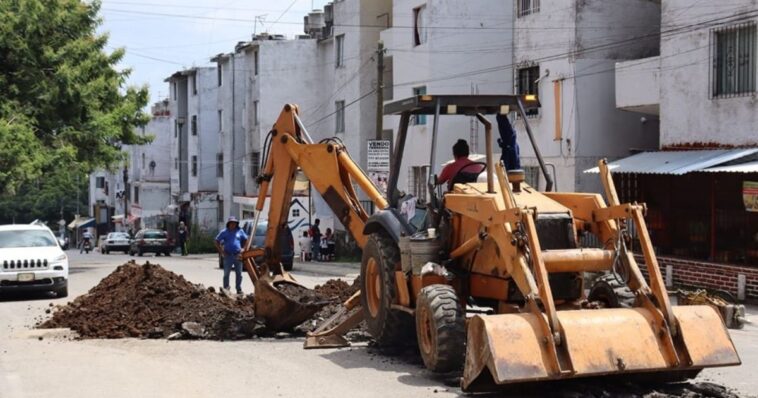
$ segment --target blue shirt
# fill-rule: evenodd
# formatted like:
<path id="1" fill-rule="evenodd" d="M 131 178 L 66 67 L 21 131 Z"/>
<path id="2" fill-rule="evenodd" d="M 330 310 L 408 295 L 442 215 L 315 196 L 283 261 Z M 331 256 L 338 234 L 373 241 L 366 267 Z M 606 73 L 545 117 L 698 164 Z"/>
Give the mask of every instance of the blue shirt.
<path id="1" fill-rule="evenodd" d="M 242 242 L 246 241 L 248 237 L 242 229 L 238 228 L 235 230 L 223 229 L 217 236 L 215 240 L 223 245 L 224 253 L 228 255 L 237 255 L 241 253 L 242 249 Z"/>

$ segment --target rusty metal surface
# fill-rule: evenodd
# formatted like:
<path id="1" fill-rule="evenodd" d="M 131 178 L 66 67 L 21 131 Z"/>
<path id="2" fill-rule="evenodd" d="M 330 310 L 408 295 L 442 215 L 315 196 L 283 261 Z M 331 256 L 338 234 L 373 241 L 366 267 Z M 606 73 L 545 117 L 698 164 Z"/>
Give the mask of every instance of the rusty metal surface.
<path id="1" fill-rule="evenodd" d="M 692 364 L 683 363 L 676 365 L 668 363 L 664 343 L 658 330 L 654 325 L 655 317 L 646 308 L 558 311 L 558 318 L 564 331 L 564 347 L 570 356 L 573 372 L 550 371 L 550 353 L 537 315 L 525 313 L 482 316 L 475 316 L 469 320 L 466 360 L 462 388 L 466 391 L 479 391 L 504 384 L 628 373 L 651 372 L 678 372 L 706 367 L 735 365 L 740 363 L 738 355 L 717 313 L 708 306 L 673 307 L 681 328 L 684 344 L 680 349 L 689 353 Z"/>

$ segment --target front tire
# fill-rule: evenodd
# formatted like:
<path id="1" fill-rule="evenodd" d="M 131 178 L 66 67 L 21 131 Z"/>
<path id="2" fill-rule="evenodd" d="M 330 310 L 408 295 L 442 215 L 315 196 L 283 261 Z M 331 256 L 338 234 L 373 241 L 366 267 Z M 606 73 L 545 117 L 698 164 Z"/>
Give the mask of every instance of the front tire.
<path id="1" fill-rule="evenodd" d="M 140 249 L 137 254 L 138 254 L 138 256 L 142 257 L 144 254 L 144 252 Z"/>
<path id="2" fill-rule="evenodd" d="M 56 290 L 55 293 L 57 298 L 64 298 L 68 296 L 68 286 L 67 281 L 66 281 L 64 286 Z"/>
<path id="3" fill-rule="evenodd" d="M 394 274 L 400 261 L 399 249 L 393 240 L 382 233 L 373 233 L 369 238 L 363 252 L 360 278 L 362 291 L 361 298 L 366 323 L 368 331 L 380 346 L 387 346 L 396 345 L 411 340 L 413 332 L 413 324 L 411 316 L 401 311 L 392 309 L 391 305 L 395 303 L 397 295 Z"/>
<path id="4" fill-rule="evenodd" d="M 418 344 L 423 361 L 426 367 L 433 372 L 448 372 L 462 369 L 464 363 L 466 338 L 465 323 L 465 315 L 454 289 L 450 285 L 434 284 L 423 288 L 418 294 L 416 309 L 416 331 Z"/>

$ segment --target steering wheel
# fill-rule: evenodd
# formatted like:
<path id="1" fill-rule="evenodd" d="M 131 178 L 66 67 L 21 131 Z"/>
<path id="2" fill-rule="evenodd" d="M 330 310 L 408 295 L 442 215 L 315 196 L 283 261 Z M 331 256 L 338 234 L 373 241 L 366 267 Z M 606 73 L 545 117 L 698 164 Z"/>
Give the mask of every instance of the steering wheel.
<path id="1" fill-rule="evenodd" d="M 483 162 L 472 162 L 459 170 L 453 177 L 450 181 L 450 188 L 457 183 L 467 183 L 476 182 L 479 175 L 487 169 L 487 164 Z M 473 171 L 474 166 L 479 166 L 479 171 Z"/>

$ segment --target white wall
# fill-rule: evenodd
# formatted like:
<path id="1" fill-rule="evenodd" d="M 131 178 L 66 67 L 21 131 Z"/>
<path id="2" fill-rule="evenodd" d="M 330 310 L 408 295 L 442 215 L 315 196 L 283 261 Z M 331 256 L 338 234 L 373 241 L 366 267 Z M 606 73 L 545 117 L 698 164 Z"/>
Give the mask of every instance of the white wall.
<path id="1" fill-rule="evenodd" d="M 615 74 L 616 102 L 616 107 L 626 110 L 655 115 L 660 115 L 660 56 L 659 56 L 616 63 Z"/>
<path id="2" fill-rule="evenodd" d="M 704 6 L 692 7 L 690 0 L 663 0 L 663 30 L 698 24 L 707 25 L 700 29 L 687 29 L 677 34 L 663 35 L 661 42 L 661 146 L 714 144 L 723 145 L 758 145 L 758 102 L 755 95 L 720 99 L 712 99 L 710 78 L 712 63 L 710 52 L 711 30 L 714 26 L 707 26 L 710 21 L 758 9 L 758 3 L 754 0 L 736 0 L 724 5 L 709 7 Z M 753 17 L 752 21 L 758 21 L 758 17 Z"/>

